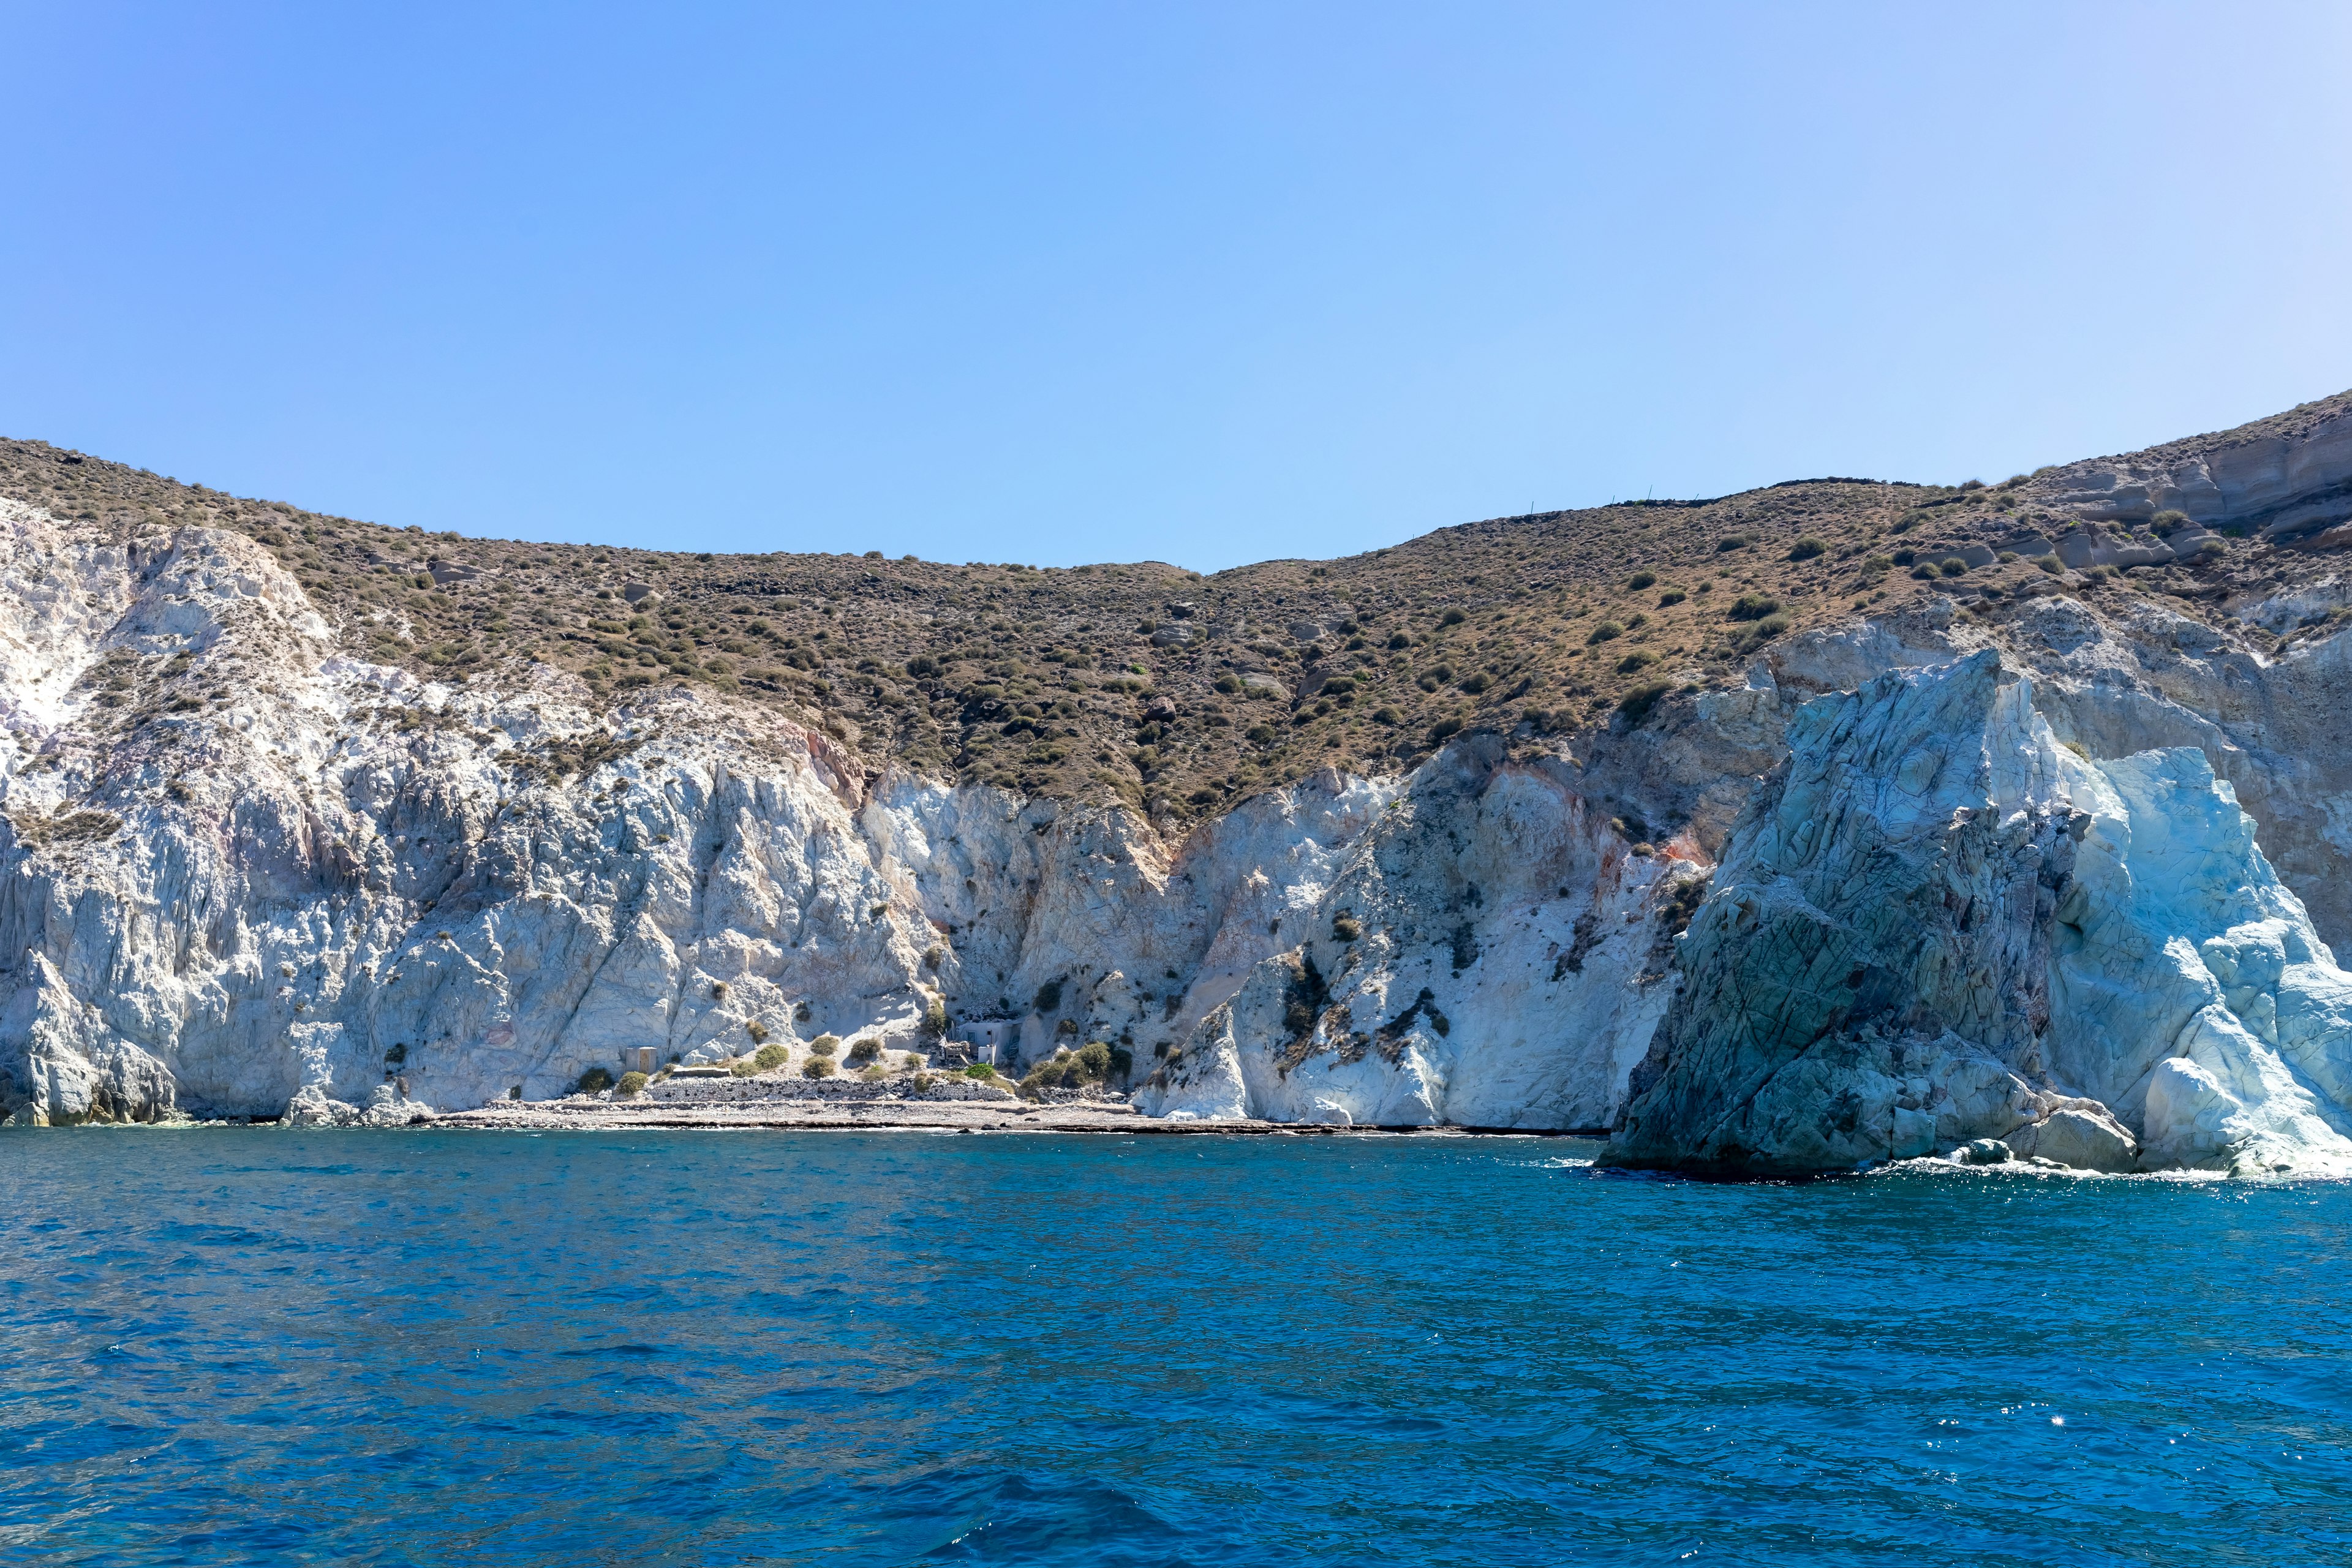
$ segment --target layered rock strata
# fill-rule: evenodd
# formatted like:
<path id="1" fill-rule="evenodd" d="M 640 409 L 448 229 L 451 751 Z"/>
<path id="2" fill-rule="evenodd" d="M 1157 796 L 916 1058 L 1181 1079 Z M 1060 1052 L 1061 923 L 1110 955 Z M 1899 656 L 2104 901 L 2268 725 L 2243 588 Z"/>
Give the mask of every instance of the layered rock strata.
<path id="1" fill-rule="evenodd" d="M 2256 531 L 2274 539 L 2308 535 L 2352 519 L 2352 401 L 2339 395 L 2231 431 L 2177 441 L 2136 454 L 2080 461 L 2037 475 L 2028 492 L 2042 501 L 2090 521 L 2145 521 L 2166 510 L 2179 510 L 2199 524 Z"/>

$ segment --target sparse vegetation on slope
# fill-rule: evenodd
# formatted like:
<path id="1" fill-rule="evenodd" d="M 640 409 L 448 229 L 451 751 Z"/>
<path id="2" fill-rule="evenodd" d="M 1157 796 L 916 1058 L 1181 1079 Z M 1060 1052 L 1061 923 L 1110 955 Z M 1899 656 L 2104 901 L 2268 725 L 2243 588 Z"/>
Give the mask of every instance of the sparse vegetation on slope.
<path id="1" fill-rule="evenodd" d="M 1053 569 L 838 554 L 715 555 L 479 540 L 352 521 L 228 495 L 33 442 L 0 442 L 0 491 L 120 538 L 188 524 L 236 530 L 266 547 L 305 587 L 350 653 L 453 683 L 570 677 L 600 701 L 624 705 L 647 688 L 686 686 L 780 707 L 884 765 L 1044 795 L 1122 801 L 1181 821 L 1331 765 L 1394 772 L 1469 727 L 1533 739 L 1603 721 L 1639 722 L 1671 691 L 1724 683 L 1771 640 L 1845 616 L 1944 595 L 1988 619 L 2038 594 L 2165 592 L 2192 614 L 2237 589 L 2293 575 L 2291 551 L 2252 542 L 2210 542 L 2182 563 L 2063 584 L 2046 559 L 2004 550 L 2022 533 L 2059 534 L 2071 520 L 2034 504 L 2028 479 L 1944 488 L 1839 479 L 1795 482 L 1706 502 L 1645 502 L 1479 521 L 1334 563 L 1269 562 L 1203 577 L 1158 562 Z"/>

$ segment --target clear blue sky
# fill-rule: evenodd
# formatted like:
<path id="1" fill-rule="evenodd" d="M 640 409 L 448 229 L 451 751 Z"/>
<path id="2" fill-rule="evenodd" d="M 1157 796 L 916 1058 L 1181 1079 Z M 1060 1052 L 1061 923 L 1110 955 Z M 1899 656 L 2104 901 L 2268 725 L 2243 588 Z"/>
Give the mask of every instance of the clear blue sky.
<path id="1" fill-rule="evenodd" d="M 717 550 L 862 550 L 1050 563 L 1159 557 L 1197 568 L 1364 550 L 1463 520 L 1637 496 L 1706 495 L 1821 473 L 1956 481 L 2217 428 L 2352 385 L 2352 6 L 1659 6 L 1293 5 L 572 6 L 0 5 L 8 195 L 0 229 L 0 429 L 328 511 L 477 534 Z"/>

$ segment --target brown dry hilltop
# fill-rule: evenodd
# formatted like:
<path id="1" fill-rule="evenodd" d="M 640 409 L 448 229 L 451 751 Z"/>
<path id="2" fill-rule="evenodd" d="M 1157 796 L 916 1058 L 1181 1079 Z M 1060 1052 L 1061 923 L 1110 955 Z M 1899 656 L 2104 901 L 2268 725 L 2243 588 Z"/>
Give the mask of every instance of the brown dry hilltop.
<path id="1" fill-rule="evenodd" d="M 1328 768 L 1395 772 L 1417 763 L 1452 733 L 1483 729 L 1521 741 L 1580 729 L 1622 710 L 1637 723 L 1663 697 L 1734 682 L 1747 658 L 1793 631 L 1948 595 L 1962 616 L 1994 625 L 2060 588 L 2097 603 L 2152 595 L 2186 615 L 2226 625 L 2231 605 L 2324 574 L 2345 541 L 2324 507 L 2286 536 L 2111 494 L 2118 468 L 2176 469 L 2215 453 L 2300 440 L 2352 407 L 2350 392 L 2226 433 L 1990 483 L 1939 486 L 1836 478 L 1795 481 L 1709 500 L 1649 501 L 1475 521 L 1331 563 L 1275 560 L 1204 576 L 1157 562 L 1054 568 L 884 558 L 879 552 L 715 554 L 526 543 L 371 524 L 223 493 L 36 441 L 0 441 L 0 492 L 123 540 L 158 524 L 230 528 L 261 543 L 302 583 L 351 654 L 449 682 L 517 682 L 536 664 L 574 678 L 599 701 L 641 697 L 647 686 L 714 689 L 772 705 L 884 765 L 1068 800 L 1122 801 L 1173 826 Z"/>

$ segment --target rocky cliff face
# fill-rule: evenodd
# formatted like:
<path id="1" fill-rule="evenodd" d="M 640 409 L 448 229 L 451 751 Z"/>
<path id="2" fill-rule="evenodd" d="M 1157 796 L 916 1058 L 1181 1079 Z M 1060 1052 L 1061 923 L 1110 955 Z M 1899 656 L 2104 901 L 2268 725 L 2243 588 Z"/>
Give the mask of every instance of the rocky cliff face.
<path id="1" fill-rule="evenodd" d="M 825 737 L 752 707 L 675 696 L 599 713 L 564 689 L 487 692 L 432 685 L 331 654 L 305 594 L 236 535 L 184 531 L 137 552 L 90 547 L 54 520 L 16 508 L 2 518 L 8 599 L 5 879 L 0 882 L 1 1091 L 18 1120 L 149 1119 L 172 1110 L 275 1117 L 292 1105 L 362 1100 L 384 1086 L 441 1108 L 562 1093 L 588 1068 L 731 1057 L 763 1040 L 796 1052 L 825 1033 L 954 1054 L 937 1021 L 992 1038 L 1011 1068 L 1079 1038 L 1108 1038 L 1149 1062 L 1269 955 L 1296 944 L 1343 854 L 1403 786 L 1329 773 L 1258 797 L 1173 846 L 1136 816 L 901 776 L 867 777 Z"/>
<path id="2" fill-rule="evenodd" d="M 2352 639 L 2326 550 L 2203 619 L 2054 560 L 2040 595 L 1914 597 L 1759 643 L 1737 679 L 1658 689 L 1583 730 L 1465 731 L 1410 769 L 1312 772 L 1193 825 L 902 769 L 772 705 L 675 686 L 615 702 L 556 668 L 445 684 L 353 656 L 333 633 L 333 606 L 240 532 L 195 526 L 109 535 L 37 506 L 0 500 L 0 1113 L 19 1124 L 201 1114 L 314 1118 L 385 1097 L 446 1110 L 562 1094 L 591 1069 L 721 1060 L 779 1046 L 792 1068 L 827 1034 L 950 1061 L 989 1054 L 1008 1072 L 1090 1040 L 1110 1047 L 1139 1108 L 1158 1116 L 1614 1131 L 1611 1158 L 1632 1163 L 1778 1173 L 1832 1168 L 1990 1139 L 2074 1166 L 2340 1169 L 2352 1163 L 2352 989 L 2330 952 L 2352 936 L 2352 754 L 2336 732 L 2352 693 Z M 2327 504 L 2329 418 L 2279 459 L 2286 493 Z"/>
<path id="3" fill-rule="evenodd" d="M 2034 703 L 2035 685 L 1988 650 L 1937 669 L 1895 673 L 1807 704 L 1790 724 L 1790 761 L 1759 794 L 1682 952 L 1687 989 L 1639 1068 L 1611 1157 L 1625 1163 L 1793 1173 L 1919 1154 L 1989 1138 L 2032 1153 L 2054 1136 L 2072 1163 L 2352 1169 L 2345 1091 L 2352 1057 L 2352 984 L 2255 845 L 2252 823 L 2200 751 L 2183 746 L 2098 762 L 2060 747 Z"/>
<path id="4" fill-rule="evenodd" d="M 1346 1124 L 1605 1129 L 1619 1110 L 1626 1077 L 1676 990 L 1672 942 L 1705 889 L 1709 862 L 1695 842 L 1629 846 L 1622 826 L 1595 817 L 1573 764 L 1555 756 L 1510 763 L 1489 739 L 1453 747 L 1411 779 L 1348 847 L 1303 923 L 1303 942 L 1259 964 L 1211 1010 L 1145 1087 L 1139 1101 L 1148 1111 L 1181 1117 L 1244 1116 Z"/>

